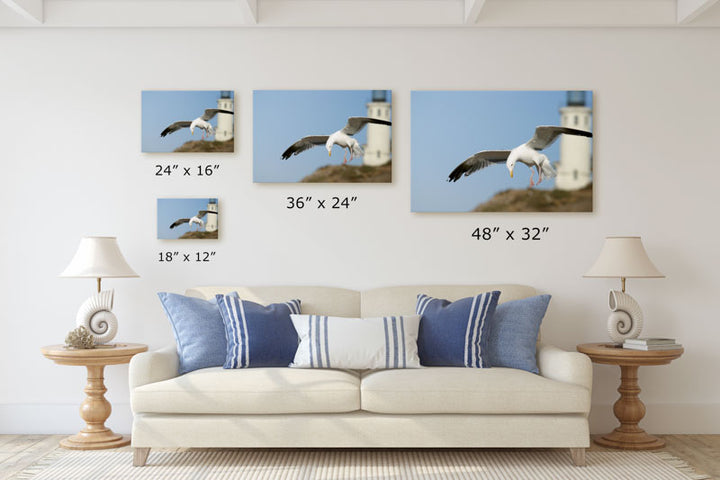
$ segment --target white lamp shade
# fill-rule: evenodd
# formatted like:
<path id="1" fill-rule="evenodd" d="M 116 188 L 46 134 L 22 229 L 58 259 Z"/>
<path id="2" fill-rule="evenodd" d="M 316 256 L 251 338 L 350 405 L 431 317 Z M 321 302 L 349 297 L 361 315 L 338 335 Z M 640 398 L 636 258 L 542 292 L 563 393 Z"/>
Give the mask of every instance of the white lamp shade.
<path id="1" fill-rule="evenodd" d="M 594 265 L 583 275 L 586 277 L 641 278 L 665 278 L 650 260 L 644 248 L 640 237 L 607 237 L 599 256 Z"/>
<path id="2" fill-rule="evenodd" d="M 60 276 L 67 277 L 110 278 L 135 277 L 139 276 L 128 264 L 122 254 L 117 243 L 116 237 L 83 237 L 73 259 Z"/>

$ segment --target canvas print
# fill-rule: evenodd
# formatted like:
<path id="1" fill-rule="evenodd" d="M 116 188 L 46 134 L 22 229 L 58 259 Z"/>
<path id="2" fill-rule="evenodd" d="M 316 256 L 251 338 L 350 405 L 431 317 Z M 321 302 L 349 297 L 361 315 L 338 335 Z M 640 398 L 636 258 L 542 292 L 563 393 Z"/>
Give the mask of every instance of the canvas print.
<path id="1" fill-rule="evenodd" d="M 412 91 L 411 98 L 412 212 L 591 212 L 593 208 L 593 91 Z"/>
<path id="2" fill-rule="evenodd" d="M 234 152 L 234 93 L 228 90 L 218 91 L 142 91 L 142 151 L 147 153 L 168 152 Z"/>
<path id="3" fill-rule="evenodd" d="M 391 92 L 387 90 L 260 90 L 253 93 L 253 145 L 254 155 L 253 176 L 255 182 L 323 182 L 348 183 L 391 182 L 392 162 L 392 145 Z"/>
<path id="4" fill-rule="evenodd" d="M 158 239 L 218 239 L 218 219 L 219 215 L 217 198 L 162 198 L 157 200 L 157 225 Z"/>

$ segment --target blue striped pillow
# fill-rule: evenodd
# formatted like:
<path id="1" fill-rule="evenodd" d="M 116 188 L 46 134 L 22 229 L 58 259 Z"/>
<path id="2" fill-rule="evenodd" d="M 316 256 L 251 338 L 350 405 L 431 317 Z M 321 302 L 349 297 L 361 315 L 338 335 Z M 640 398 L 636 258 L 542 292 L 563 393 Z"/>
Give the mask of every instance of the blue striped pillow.
<path id="1" fill-rule="evenodd" d="M 292 321 L 298 334 L 300 341 L 291 367 L 304 368 L 377 369 L 406 368 L 416 368 L 420 366 L 417 350 L 417 335 L 420 317 L 416 315 L 366 318 L 352 318 L 315 315 L 291 315 Z"/>
<path id="2" fill-rule="evenodd" d="M 287 367 L 292 361 L 298 345 L 298 337 L 289 315 L 300 313 L 300 300 L 295 299 L 284 303 L 278 303 L 265 306 L 230 295 L 215 295 L 223 320 L 227 344 L 224 369 L 263 367 Z"/>
<path id="3" fill-rule="evenodd" d="M 420 293 L 417 298 L 416 311 L 421 317 L 418 336 L 418 351 L 421 364 L 425 366 L 453 366 L 475 368 L 485 368 L 490 366 L 487 351 L 487 344 L 489 321 L 493 316 L 501 291 L 492 291 L 450 302 L 446 300 L 434 298 Z"/>

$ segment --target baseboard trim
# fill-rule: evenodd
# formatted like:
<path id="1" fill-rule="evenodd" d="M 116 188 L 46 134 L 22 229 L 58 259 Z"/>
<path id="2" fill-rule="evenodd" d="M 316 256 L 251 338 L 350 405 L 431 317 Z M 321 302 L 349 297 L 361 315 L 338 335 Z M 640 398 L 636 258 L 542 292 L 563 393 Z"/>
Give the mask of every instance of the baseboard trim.
<path id="1" fill-rule="evenodd" d="M 646 404 L 646 415 L 640 423 L 641 427 L 652 434 L 720 434 L 720 404 Z M 600 434 L 609 432 L 619 425 L 618 420 L 614 417 L 612 405 L 597 405 L 593 404 L 589 418 L 591 434 Z"/>
<path id="2" fill-rule="evenodd" d="M 79 404 L 0 404 L 0 434 L 75 434 L 85 425 L 79 414 Z M 132 412 L 129 403 L 112 404 L 112 412 L 106 423 L 107 426 L 117 433 L 127 434 L 132 428 Z"/>
<path id="3" fill-rule="evenodd" d="M 79 405 L 67 404 L 0 404 L 0 434 L 75 434 L 85 425 L 78 413 Z M 640 424 L 644 429 L 654 434 L 720 434 L 720 404 L 646 404 L 647 414 Z M 617 421 L 612 412 L 612 405 L 593 405 L 589 418 L 591 433 L 596 434 L 604 433 L 611 430 L 617 426 Z M 132 430 L 132 413 L 129 403 L 113 404 L 113 411 L 106 424 L 117 433 L 126 433 Z"/>

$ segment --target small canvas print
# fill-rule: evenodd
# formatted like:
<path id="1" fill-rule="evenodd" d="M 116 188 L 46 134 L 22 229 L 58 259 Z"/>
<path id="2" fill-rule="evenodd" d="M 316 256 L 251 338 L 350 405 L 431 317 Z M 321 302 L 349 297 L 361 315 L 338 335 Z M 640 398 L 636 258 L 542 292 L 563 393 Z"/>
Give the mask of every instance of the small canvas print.
<path id="1" fill-rule="evenodd" d="M 412 91 L 411 96 L 411 203 L 413 212 L 593 212 L 593 91 Z"/>
<path id="2" fill-rule="evenodd" d="M 148 153 L 187 152 L 234 152 L 234 93 L 228 90 L 218 91 L 187 91 L 175 90 L 161 91 L 149 90 L 142 92 L 142 152 Z"/>
<path id="3" fill-rule="evenodd" d="M 219 215 L 217 198 L 162 198 L 157 200 L 157 225 L 158 239 L 218 239 L 218 219 Z"/>
<path id="4" fill-rule="evenodd" d="M 253 97 L 253 174 L 254 182 L 379 183 L 392 182 L 392 145 L 391 92 L 387 90 L 256 90 Z"/>

